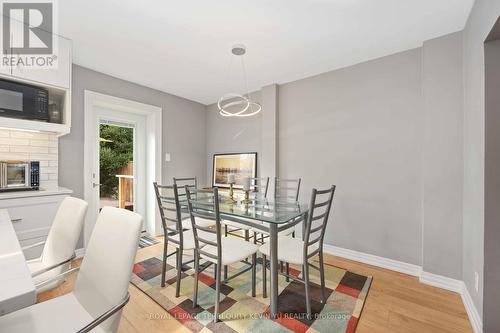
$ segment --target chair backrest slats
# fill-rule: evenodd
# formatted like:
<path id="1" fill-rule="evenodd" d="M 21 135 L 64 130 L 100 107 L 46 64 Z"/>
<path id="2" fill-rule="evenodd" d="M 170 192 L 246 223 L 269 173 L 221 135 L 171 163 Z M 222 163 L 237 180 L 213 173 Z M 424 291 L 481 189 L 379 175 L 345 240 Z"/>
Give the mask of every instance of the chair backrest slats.
<path id="1" fill-rule="evenodd" d="M 324 236 L 332 204 L 336 186 L 332 185 L 328 190 L 321 190 L 313 189 L 311 195 L 310 208 L 306 222 L 304 242 L 303 253 L 305 259 L 309 258 L 312 255 L 309 251 L 309 247 L 314 244 L 319 243 L 318 251 L 322 249 L 323 245 Z M 320 204 L 316 204 L 319 199 L 325 196 L 329 198 L 325 201 L 322 200 Z M 315 215 L 316 211 L 315 210 L 320 207 L 325 207 L 320 210 L 319 215 Z M 311 235 L 313 238 L 311 241 Z M 313 254 L 316 250 L 312 252 Z"/>
<path id="2" fill-rule="evenodd" d="M 301 183 L 301 179 L 287 179 L 275 177 L 274 180 L 275 184 L 274 185 L 274 193 L 275 199 L 280 199 L 293 200 L 298 201 Z"/>
<path id="3" fill-rule="evenodd" d="M 158 205 L 164 233 L 165 242 L 171 241 L 177 244 L 183 244 L 183 235 L 181 215 L 179 198 L 177 185 L 160 185 L 155 182 L 153 182 Z M 178 234 L 179 243 L 177 243 L 175 238 L 172 238 Z"/>
<path id="4" fill-rule="evenodd" d="M 196 250 L 201 254 L 202 254 L 213 259 L 217 259 L 217 256 L 214 256 L 214 255 L 204 251 L 201 249 Z"/>
<path id="5" fill-rule="evenodd" d="M 314 208 L 319 208 L 325 206 L 329 204 L 329 201 L 324 201 L 326 202 L 319 203 L 314 205 Z"/>
<path id="6" fill-rule="evenodd" d="M 312 221 L 314 221 L 324 218 L 326 216 L 327 212 L 326 212 L 322 214 L 314 217 L 313 216 Z"/>
<path id="7" fill-rule="evenodd" d="M 314 244 L 320 241 L 321 240 L 321 236 L 319 236 L 313 240 L 309 241 L 307 245 L 309 246 Z"/>
<path id="8" fill-rule="evenodd" d="M 257 193 L 264 198 L 268 197 L 267 196 L 268 189 L 269 183 L 269 177 L 265 177 L 257 178 L 253 177 L 251 178 L 250 179 L 250 187 L 254 189 L 253 190 L 254 194 Z"/>
<path id="9" fill-rule="evenodd" d="M 177 185 L 178 189 L 178 195 L 181 200 L 181 201 L 186 199 L 185 198 L 187 195 L 185 191 L 186 186 L 191 189 L 197 189 L 197 178 L 195 177 L 190 177 L 178 178 L 174 177 L 173 179 L 174 185 Z"/>
<path id="10" fill-rule="evenodd" d="M 196 251 L 199 253 L 214 259 L 220 259 L 222 254 L 221 241 L 221 228 L 219 206 L 219 200 L 218 189 L 214 188 L 209 190 L 205 189 L 193 189 L 186 186 L 185 189 L 187 196 L 188 207 L 190 215 Z M 215 228 L 213 229 L 206 226 L 198 225 L 197 218 L 201 218 L 215 221 Z M 217 255 L 210 254 L 202 250 L 203 245 L 210 245 L 217 248 Z M 215 235 L 214 239 L 209 239 L 211 235 Z"/>
<path id="11" fill-rule="evenodd" d="M 310 232 L 312 234 L 316 233 L 316 232 L 321 230 L 323 226 L 321 225 L 320 225 L 316 227 L 311 229 Z"/>

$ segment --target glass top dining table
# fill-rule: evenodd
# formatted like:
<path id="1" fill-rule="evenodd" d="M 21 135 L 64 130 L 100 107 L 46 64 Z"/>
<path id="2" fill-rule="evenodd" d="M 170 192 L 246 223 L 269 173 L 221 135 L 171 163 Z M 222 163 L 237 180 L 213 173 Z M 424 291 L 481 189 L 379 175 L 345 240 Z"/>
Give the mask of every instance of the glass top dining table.
<path id="1" fill-rule="evenodd" d="M 273 200 L 265 198 L 260 198 L 252 199 L 251 203 L 245 204 L 240 199 L 235 203 L 231 203 L 227 202 L 228 196 L 219 195 L 219 210 L 222 217 L 231 217 L 248 219 L 277 224 L 283 224 L 302 216 L 308 212 L 308 205 L 306 204 L 295 201 Z M 212 198 L 202 198 L 197 200 L 198 202 L 207 204 L 211 203 Z M 185 211 L 187 211 L 187 201 L 181 201 L 181 208 Z"/>

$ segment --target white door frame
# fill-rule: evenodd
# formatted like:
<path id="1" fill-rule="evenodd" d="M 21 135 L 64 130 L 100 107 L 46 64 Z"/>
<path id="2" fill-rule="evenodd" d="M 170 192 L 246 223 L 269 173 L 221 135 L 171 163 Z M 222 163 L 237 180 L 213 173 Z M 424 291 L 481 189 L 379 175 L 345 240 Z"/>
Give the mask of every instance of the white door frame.
<path id="1" fill-rule="evenodd" d="M 160 234 L 161 226 L 159 215 L 157 211 L 155 193 L 152 185 L 155 180 L 161 182 L 162 164 L 162 108 L 157 106 L 150 105 L 87 90 L 84 91 L 84 109 L 85 115 L 84 130 L 84 198 L 88 203 L 93 202 L 93 178 L 92 174 L 94 169 L 92 156 L 94 149 L 97 126 L 96 124 L 98 120 L 94 108 L 99 107 L 115 111 L 132 113 L 133 114 L 146 116 L 146 209 L 146 215 L 144 218 L 147 232 L 152 235 L 156 235 Z M 87 244 L 94 226 L 97 213 L 88 211 L 84 231 L 84 244 Z"/>

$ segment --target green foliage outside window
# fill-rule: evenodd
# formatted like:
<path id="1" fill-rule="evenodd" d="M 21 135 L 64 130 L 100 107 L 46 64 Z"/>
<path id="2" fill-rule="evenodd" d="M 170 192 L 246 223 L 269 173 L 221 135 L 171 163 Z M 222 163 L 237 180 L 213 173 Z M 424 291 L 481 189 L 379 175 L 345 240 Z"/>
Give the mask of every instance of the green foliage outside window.
<path id="1" fill-rule="evenodd" d="M 121 168 L 126 167 L 129 161 L 133 161 L 133 129 L 115 126 L 104 125 L 100 125 L 100 197 L 108 197 L 117 198 L 118 194 L 118 179 L 116 176 Z"/>

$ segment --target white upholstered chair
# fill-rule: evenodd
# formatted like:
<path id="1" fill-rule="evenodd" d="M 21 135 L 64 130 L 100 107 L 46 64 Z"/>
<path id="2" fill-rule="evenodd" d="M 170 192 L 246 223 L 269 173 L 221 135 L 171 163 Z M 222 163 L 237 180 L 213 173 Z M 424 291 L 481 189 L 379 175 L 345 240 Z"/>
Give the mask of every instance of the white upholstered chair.
<path id="1" fill-rule="evenodd" d="M 116 332 L 119 324 L 122 308 L 129 299 L 128 288 L 139 240 L 142 219 L 140 215 L 126 210 L 110 207 L 104 207 L 99 215 L 86 250 L 73 291 L 64 295 L 0 317 L 0 332 L 19 333 L 29 332 L 33 333 L 74 332 L 83 333 L 90 332 Z M 75 268 L 66 272 L 72 272 L 79 269 Z"/>
<path id="2" fill-rule="evenodd" d="M 74 257 L 75 249 L 80 236 L 88 206 L 87 202 L 73 197 L 68 197 L 63 199 L 58 209 L 47 238 L 45 241 L 24 247 L 23 250 L 36 247 L 43 246 L 41 257 L 26 261 L 31 272 L 35 283 L 36 284 L 49 279 L 61 273 L 69 268 L 70 262 Z M 36 292 L 41 292 L 55 287 L 65 280 L 61 279 L 46 285 Z"/>

